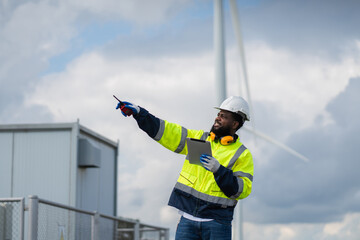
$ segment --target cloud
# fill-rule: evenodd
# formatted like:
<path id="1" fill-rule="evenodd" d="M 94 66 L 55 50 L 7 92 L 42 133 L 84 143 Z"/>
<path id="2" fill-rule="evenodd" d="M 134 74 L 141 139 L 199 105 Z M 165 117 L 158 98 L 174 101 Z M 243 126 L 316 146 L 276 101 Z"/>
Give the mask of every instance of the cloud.
<path id="1" fill-rule="evenodd" d="M 343 239 L 354 240 L 358 239 L 360 219 L 360 213 L 354 213 L 350 214 L 346 214 L 344 218 L 340 221 L 328 223 L 317 223 L 309 224 L 305 223 L 289 224 L 284 225 L 282 224 L 260 224 L 244 223 L 244 239 L 253 240 L 263 239 L 272 240 L 280 240 L 278 239 L 287 240 L 320 239 L 321 240 L 341 240 Z"/>
<path id="2" fill-rule="evenodd" d="M 324 121 L 332 121 L 325 108 L 329 101 L 333 98 L 346 87 L 350 78 L 360 76 L 360 72 L 357 66 L 360 62 L 358 55 L 360 51 L 359 45 L 355 42 L 346 47 L 353 51 L 347 51 L 342 54 L 341 58 L 334 60 L 322 57 L 315 54 L 300 54 L 287 48 L 279 48 L 260 41 L 256 41 L 247 44 L 247 57 L 248 75 L 250 83 L 250 89 L 254 106 L 254 119 L 256 126 L 267 134 L 272 136 L 280 140 L 285 140 L 289 133 L 308 127 L 313 124 L 314 120 L 319 116 L 323 116 Z M 245 96 L 244 85 L 239 86 L 243 78 L 239 69 L 240 64 L 237 49 L 234 48 L 229 50 L 228 57 L 228 90 L 229 95 L 241 93 Z M 284 123 L 282 125 L 278 124 L 279 120 Z M 266 121 L 261 121 L 258 119 L 266 119 Z M 275 111 L 278 116 L 273 116 Z"/>
<path id="3" fill-rule="evenodd" d="M 274 46 L 288 47 L 299 53 L 309 52 L 313 54 L 329 56 L 343 52 L 343 46 L 349 44 L 349 40 L 360 38 L 360 32 L 356 28 L 356 23 L 360 21 L 360 16 L 356 13 L 360 6 L 360 2 L 355 0 L 338 1 L 334 0 L 326 1 L 296 1 L 277 0 L 273 1 L 264 1 L 261 6 L 249 7 L 240 10 L 245 33 L 245 37 L 252 40 L 257 39 L 266 39 L 267 42 Z"/>
<path id="4" fill-rule="evenodd" d="M 359 161 L 355 157 L 357 150 L 356 143 L 360 141 L 360 129 L 356 119 L 360 116 L 359 108 L 344 108 L 343 106 L 356 105 L 360 103 L 360 99 L 355 93 L 360 90 L 360 78 L 352 78 L 344 91 L 340 93 L 327 105 L 326 109 L 334 120 L 332 124 L 323 125 L 322 121 L 318 119 L 312 126 L 307 129 L 292 134 L 287 142 L 291 146 L 306 154 L 311 160 L 309 163 L 297 162 L 290 158 L 287 154 L 280 152 L 271 157 L 272 161 L 265 166 L 260 166 L 257 170 L 256 176 L 254 197 L 253 201 L 249 201 L 249 220 L 257 222 L 281 222 L 285 223 L 294 222 L 322 222 L 339 220 L 348 212 L 358 212 L 360 208 L 358 204 L 360 190 L 357 184 L 360 179 L 357 171 L 360 167 Z"/>
<path id="5" fill-rule="evenodd" d="M 336 239 L 341 239 L 345 238 L 350 240 L 352 239 L 356 240 L 358 237 L 357 229 L 358 230 L 360 226 L 360 220 L 358 212 L 357 214 L 347 214 L 344 218 L 342 222 L 335 222 L 326 224 L 323 229 L 323 232 L 326 238 L 331 239 L 329 238 Z"/>
<path id="6" fill-rule="evenodd" d="M 31 92 L 34 85 L 39 79 L 39 75 L 46 67 L 49 58 L 57 54 L 65 49 L 69 40 L 74 36 L 74 30 L 70 23 L 73 17 L 71 13 L 62 8 L 60 8 L 41 2 L 37 3 L 27 2 L 20 5 L 11 4 L 6 8 L 11 12 L 6 12 L 5 17 L 6 21 L 2 23 L 2 27 L 0 33 L 0 60 L 2 63 L 0 67 L 0 112 L 4 121 L 8 122 L 19 116 L 18 109 L 23 100 L 23 94 L 27 92 Z M 21 120 L 31 120 L 24 115 Z"/>
<path id="7" fill-rule="evenodd" d="M 122 99 L 129 99 L 160 113 L 162 109 L 167 109 L 163 116 L 172 116 L 180 120 L 186 119 L 185 114 L 178 115 L 179 112 L 186 112 L 193 99 L 191 96 L 203 96 L 210 92 L 215 92 L 212 84 L 207 84 L 212 81 L 212 72 L 208 70 L 212 63 L 211 58 L 207 55 L 190 58 L 140 58 L 129 60 L 109 61 L 100 52 L 94 52 L 84 55 L 72 62 L 68 67 L 65 72 L 50 74 L 44 77 L 33 93 L 29 94 L 27 101 L 34 104 L 41 104 L 48 107 L 54 117 L 59 121 L 68 121 L 78 117 L 88 120 L 91 125 L 99 120 L 92 117 L 95 112 L 103 112 L 99 117 L 104 120 L 111 118 L 116 100 L 112 97 L 113 93 Z M 206 102 L 205 98 L 193 103 L 197 107 Z M 191 119 L 192 125 L 198 123 L 198 119 Z M 178 99 L 183 99 L 183 104 L 178 104 Z M 67 97 L 63 96 L 65 92 Z"/>
<path id="8" fill-rule="evenodd" d="M 1 63 L 0 70 L 0 117 L 5 123 L 20 117 L 23 121 L 32 122 L 33 119 L 21 115 L 16 107 L 23 103 L 23 94 L 31 92 L 43 73 L 49 65 L 51 59 L 64 53 L 71 49 L 76 53 L 77 49 L 72 49 L 71 44 L 82 38 L 78 35 L 84 27 L 90 25 L 94 19 L 101 22 L 126 20 L 134 23 L 138 26 L 157 24 L 174 15 L 190 3 L 186 1 L 153 1 L 149 4 L 138 1 L 125 2 L 121 1 L 62 1 L 58 3 L 54 1 L 1 1 L 2 8 L 0 12 L 0 58 Z M 77 52 L 82 55 L 82 50 Z"/>

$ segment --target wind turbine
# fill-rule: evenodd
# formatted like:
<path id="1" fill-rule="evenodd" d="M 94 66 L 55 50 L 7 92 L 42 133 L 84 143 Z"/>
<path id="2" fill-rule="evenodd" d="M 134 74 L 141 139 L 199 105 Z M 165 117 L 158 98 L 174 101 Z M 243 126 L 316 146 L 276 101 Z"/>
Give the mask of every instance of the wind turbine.
<path id="1" fill-rule="evenodd" d="M 226 99 L 226 83 L 225 42 L 224 22 L 223 9 L 223 0 L 214 0 L 214 41 L 215 63 L 215 77 L 217 93 L 217 103 L 220 105 L 222 101 Z M 241 64 L 248 102 L 250 106 L 250 110 L 253 116 L 253 108 L 250 93 L 245 56 L 240 25 L 240 20 L 236 0 L 230 0 L 230 8 L 233 26 L 241 60 Z M 255 130 L 255 124 L 252 124 L 252 128 L 245 126 L 242 128 L 265 140 L 277 146 L 303 161 L 307 162 L 310 160 L 293 149 L 278 141 L 260 132 Z M 234 239 L 243 240 L 242 213 L 242 201 L 239 201 L 238 221 L 238 228 L 234 227 Z M 252 122 L 254 119 L 252 115 Z"/>

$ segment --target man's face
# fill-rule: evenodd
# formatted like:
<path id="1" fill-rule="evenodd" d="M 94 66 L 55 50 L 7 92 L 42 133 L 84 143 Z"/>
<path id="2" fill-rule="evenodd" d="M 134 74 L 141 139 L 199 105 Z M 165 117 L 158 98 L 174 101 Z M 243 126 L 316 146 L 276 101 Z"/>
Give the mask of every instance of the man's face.
<path id="1" fill-rule="evenodd" d="M 233 135 L 235 132 L 237 122 L 234 119 L 231 112 L 227 111 L 221 110 L 216 117 L 213 125 L 211 131 L 213 132 L 219 137 L 230 135 Z"/>

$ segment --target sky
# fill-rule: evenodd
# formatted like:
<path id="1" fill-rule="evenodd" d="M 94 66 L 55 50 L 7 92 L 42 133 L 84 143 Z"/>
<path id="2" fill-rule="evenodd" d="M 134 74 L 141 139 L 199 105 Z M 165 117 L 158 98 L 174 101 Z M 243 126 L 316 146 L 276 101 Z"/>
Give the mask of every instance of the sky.
<path id="1" fill-rule="evenodd" d="M 179 216 L 176 210 L 166 205 L 180 171 L 184 157 L 166 150 L 140 130 L 132 117 L 125 118 L 115 109 L 116 103 L 112 95 L 141 106 L 159 118 L 180 124 L 189 129 L 210 129 L 217 112 L 213 107 L 218 105 L 216 98 L 213 39 L 213 1 L 167 0 L 140 1 L 94 0 L 0 0 L 0 124 L 27 123 L 76 122 L 78 118 L 81 124 L 115 141 L 119 140 L 118 216 L 139 219 L 143 222 L 170 228 L 170 234 L 173 239 Z M 294 149 L 311 160 L 305 162 L 247 131 L 239 130 L 240 139 L 253 154 L 255 169 L 252 195 L 242 201 L 245 240 L 360 239 L 360 162 L 356 144 L 360 142 L 360 96 L 360 29 L 360 2 L 348 0 L 341 1 L 329 0 L 310 1 L 262 0 L 253 1 L 237 0 L 251 95 L 251 99 L 245 94 L 240 59 L 232 26 L 228 1 L 224 1 L 226 52 L 227 95 L 241 95 L 252 102 L 253 123 L 246 124 Z"/>

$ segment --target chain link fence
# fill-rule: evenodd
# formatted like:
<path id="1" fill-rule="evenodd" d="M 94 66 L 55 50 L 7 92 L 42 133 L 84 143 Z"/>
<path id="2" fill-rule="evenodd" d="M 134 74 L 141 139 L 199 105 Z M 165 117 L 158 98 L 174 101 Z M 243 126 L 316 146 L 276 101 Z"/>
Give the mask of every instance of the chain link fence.
<path id="1" fill-rule="evenodd" d="M 13 199 L 0 199 L 0 240 L 23 240 L 24 234 L 24 198 L 15 198 Z"/>
<path id="2" fill-rule="evenodd" d="M 51 239 L 66 240 L 169 240 L 169 229 L 145 224 L 141 223 L 137 220 L 123 218 L 110 216 L 83 210 L 57 203 L 38 198 L 37 196 L 30 196 L 27 207 L 25 209 L 24 198 L 18 199 L 0 199 L 0 240 L 47 240 Z M 24 225 L 26 221 L 27 235 L 24 234 Z M 28 218 L 24 218 L 24 211 L 28 211 Z"/>

